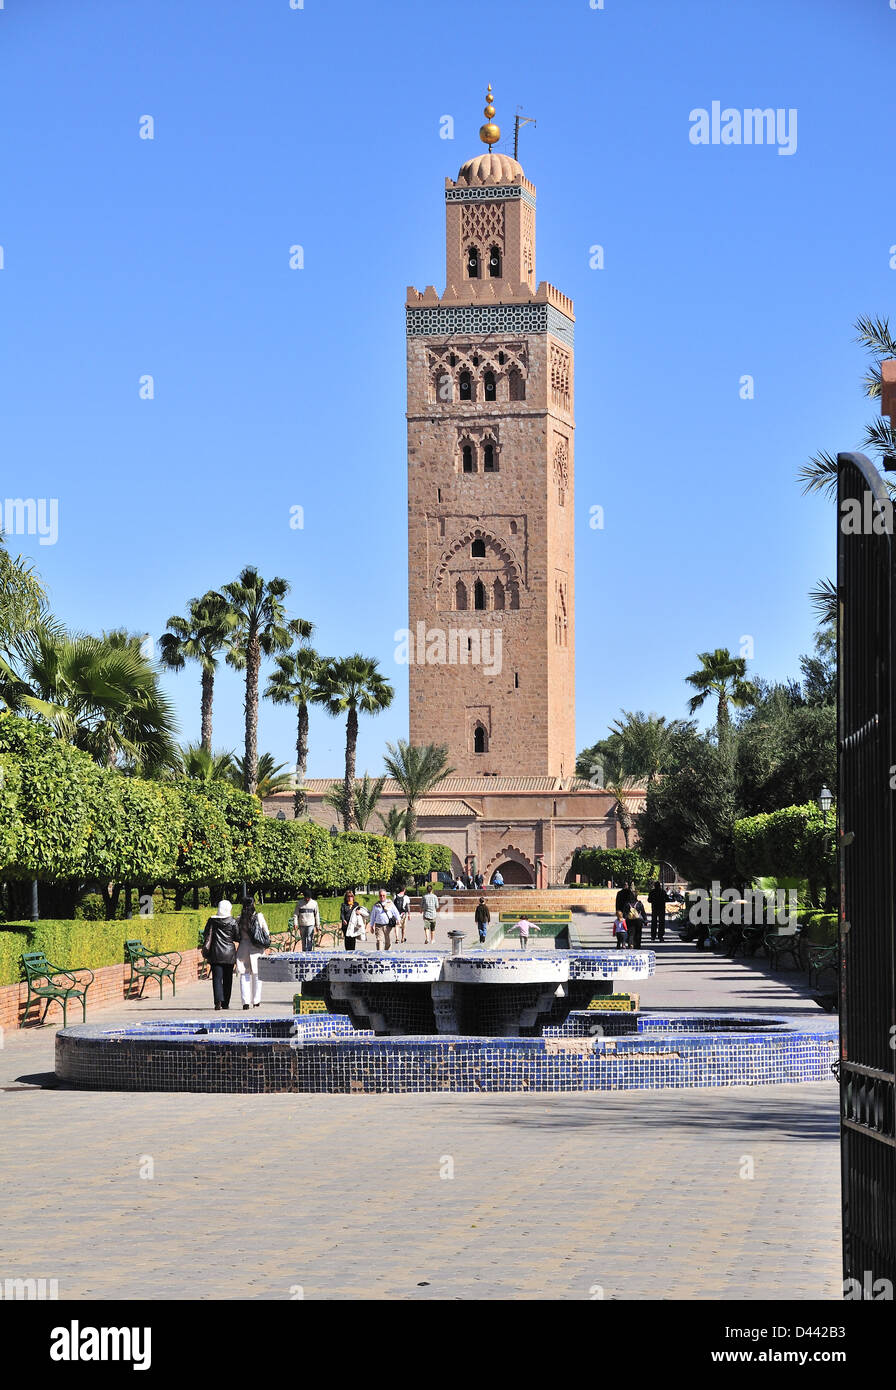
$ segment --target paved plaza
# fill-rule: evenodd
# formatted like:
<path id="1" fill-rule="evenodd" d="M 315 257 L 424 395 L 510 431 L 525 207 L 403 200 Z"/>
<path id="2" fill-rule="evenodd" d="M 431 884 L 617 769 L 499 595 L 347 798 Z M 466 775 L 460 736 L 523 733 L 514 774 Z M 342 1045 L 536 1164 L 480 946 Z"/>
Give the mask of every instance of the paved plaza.
<path id="1" fill-rule="evenodd" d="M 448 1299 L 835 1299 L 840 1297 L 838 1122 L 836 1084 L 573 1095 L 220 1095 L 88 1093 L 56 1088 L 52 1074 L 55 1026 L 7 1033 L 0 1059 L 3 1141 L 0 1171 L 5 1206 L 1 1277 L 56 1278 L 61 1299 L 397 1298 Z M 641 989 L 642 1004 L 652 1008 L 779 1012 L 816 1011 L 800 976 L 697 952 L 671 936 L 657 951 L 657 975 Z M 95 1022 L 202 1015 L 211 1012 L 211 984 L 203 981 L 178 993 L 89 1014 Z M 291 987 L 267 985 L 261 1012 L 289 1012 Z M 414 917 L 409 947 L 421 945 L 420 918 Z M 460 914 L 442 925 L 454 927 L 468 925 Z"/>

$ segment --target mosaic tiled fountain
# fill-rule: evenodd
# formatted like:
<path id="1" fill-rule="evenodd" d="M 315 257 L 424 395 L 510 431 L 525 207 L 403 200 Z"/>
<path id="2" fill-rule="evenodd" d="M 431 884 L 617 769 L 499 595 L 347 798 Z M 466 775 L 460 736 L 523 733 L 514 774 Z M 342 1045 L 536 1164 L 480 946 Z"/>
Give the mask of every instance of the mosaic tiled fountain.
<path id="1" fill-rule="evenodd" d="M 836 1026 L 826 1014 L 808 1025 L 787 1018 L 678 1015 L 674 1017 L 601 1010 L 599 996 L 611 994 L 617 982 L 646 979 L 654 970 L 653 952 L 557 951 L 504 955 L 482 950 L 458 955 L 432 950 L 416 952 L 323 952 L 272 955 L 259 962 L 262 979 L 294 984 L 302 999 L 320 1001 L 326 1012 L 272 1017 L 215 1015 L 205 1019 L 139 1023 L 119 1029 L 80 1024 L 57 1033 L 56 1072 L 62 1082 L 92 1089 L 250 1092 L 580 1091 L 754 1084 L 826 1079 L 837 1052 Z"/>

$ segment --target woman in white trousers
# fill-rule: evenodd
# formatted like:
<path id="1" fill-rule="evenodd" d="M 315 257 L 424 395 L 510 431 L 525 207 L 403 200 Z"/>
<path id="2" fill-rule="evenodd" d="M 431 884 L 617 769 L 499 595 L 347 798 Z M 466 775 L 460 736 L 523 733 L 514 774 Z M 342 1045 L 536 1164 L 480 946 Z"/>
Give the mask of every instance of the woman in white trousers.
<path id="1" fill-rule="evenodd" d="M 236 966 L 239 978 L 242 1006 L 244 1010 L 259 1006 L 261 1001 L 261 983 L 258 973 L 258 960 L 264 954 L 265 946 L 259 944 L 254 937 L 253 932 L 257 935 L 257 923 L 263 928 L 269 939 L 269 933 L 264 916 L 257 911 L 253 897 L 248 897 L 242 900 L 242 909 L 239 920 L 240 938 L 236 958 Z"/>

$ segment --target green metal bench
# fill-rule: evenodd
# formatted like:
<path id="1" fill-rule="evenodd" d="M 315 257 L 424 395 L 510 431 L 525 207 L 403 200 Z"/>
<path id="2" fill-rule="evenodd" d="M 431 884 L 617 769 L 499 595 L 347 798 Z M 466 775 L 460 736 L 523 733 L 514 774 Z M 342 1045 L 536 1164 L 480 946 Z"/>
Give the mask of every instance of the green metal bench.
<path id="1" fill-rule="evenodd" d="M 764 935 L 763 943 L 767 951 L 772 969 L 777 969 L 780 961 L 786 956 L 790 956 L 794 963 L 794 968 L 803 969 L 800 952 L 801 946 L 801 932 L 785 933 L 770 931 Z"/>
<path id="2" fill-rule="evenodd" d="M 290 952 L 296 950 L 296 937 L 294 929 L 291 928 L 277 933 L 272 933 L 269 949 L 275 952 Z"/>
<path id="3" fill-rule="evenodd" d="M 839 945 L 830 945 L 807 943 L 806 950 L 807 964 L 810 987 L 813 982 L 817 983 L 819 975 L 828 969 L 839 975 Z"/>
<path id="4" fill-rule="evenodd" d="M 28 994 L 25 1007 L 25 1020 L 30 1009 L 32 997 L 46 1000 L 43 1014 L 38 1022 L 44 1023 L 50 1004 L 55 1000 L 62 1004 L 64 1027 L 67 1022 L 67 1004 L 70 998 L 80 999 L 82 1006 L 82 1017 L 86 1022 L 86 996 L 95 974 L 87 968 L 64 969 L 51 964 L 43 952 L 24 953 L 20 958 L 22 971 L 28 986 Z M 88 980 L 78 979 L 83 975 L 89 976 Z"/>
<path id="5" fill-rule="evenodd" d="M 158 981 L 161 999 L 163 992 L 163 982 L 166 977 L 171 979 L 172 993 L 176 995 L 176 972 L 182 961 L 182 956 L 176 951 L 164 953 L 150 953 L 140 940 L 133 939 L 124 942 L 125 958 L 130 967 L 130 974 L 126 993 L 129 998 L 137 978 L 141 981 L 138 997 L 142 996 L 147 979 L 154 979 Z"/>

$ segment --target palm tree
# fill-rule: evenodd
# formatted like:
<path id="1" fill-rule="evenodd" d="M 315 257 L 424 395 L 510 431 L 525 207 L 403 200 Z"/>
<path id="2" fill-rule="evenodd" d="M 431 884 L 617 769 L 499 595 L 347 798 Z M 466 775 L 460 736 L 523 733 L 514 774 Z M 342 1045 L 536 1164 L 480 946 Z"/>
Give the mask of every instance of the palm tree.
<path id="1" fill-rule="evenodd" d="M 20 555 L 14 559 L 8 554 L 2 532 L 0 532 L 0 650 L 9 655 L 12 647 L 18 639 L 38 625 L 47 615 L 45 589 L 30 563 Z"/>
<path id="2" fill-rule="evenodd" d="M 309 705 L 319 693 L 321 675 L 326 666 L 326 660 L 310 647 L 300 645 L 297 649 L 277 655 L 275 662 L 276 671 L 270 677 L 263 696 L 278 704 L 294 703 L 298 716 L 296 748 L 296 782 L 294 798 L 294 815 L 296 819 L 304 816 L 306 808 L 306 794 L 304 786 L 308 753 Z"/>
<path id="3" fill-rule="evenodd" d="M 361 782 L 355 785 L 352 806 L 355 824 L 359 830 L 365 831 L 381 795 L 386 778 L 384 776 L 372 781 L 366 771 Z M 322 799 L 328 805 L 334 807 L 344 821 L 345 805 L 344 799 L 345 791 L 343 783 L 334 783 Z"/>
<path id="4" fill-rule="evenodd" d="M 323 705 L 331 716 L 347 715 L 346 732 L 345 771 L 343 782 L 343 826 L 346 831 L 352 829 L 354 824 L 354 784 L 359 712 L 375 715 L 389 706 L 394 696 L 394 691 L 379 670 L 377 661 L 357 653 L 349 657 L 329 661 L 321 674 L 320 687 L 313 700 Z"/>
<path id="5" fill-rule="evenodd" d="M 405 830 L 407 812 L 392 806 L 385 817 L 379 812 L 378 817 L 383 828 L 383 833 L 390 838 L 397 841 Z"/>
<path id="6" fill-rule="evenodd" d="M 219 781 L 231 782 L 234 763 L 234 753 L 227 751 L 211 753 L 200 744 L 188 744 L 181 747 L 181 758 L 183 775 L 190 779 L 204 782 Z"/>
<path id="7" fill-rule="evenodd" d="M 292 785 L 292 774 L 286 771 L 288 764 L 277 764 L 271 753 L 262 753 L 258 758 L 254 773 L 255 795 L 260 799 L 278 792 L 288 790 Z M 245 758 L 234 757 L 230 778 L 233 785 L 245 789 L 247 780 Z"/>
<path id="8" fill-rule="evenodd" d="M 745 679 L 746 659 L 741 657 L 733 657 L 727 649 L 718 649 L 697 655 L 702 667 L 685 679 L 699 692 L 689 700 L 689 710 L 691 714 L 699 710 L 712 693 L 717 697 L 717 734 L 720 746 L 727 742 L 730 728 L 729 704 L 741 709 L 757 702 L 758 694 L 755 686 Z"/>
<path id="9" fill-rule="evenodd" d="M 822 579 L 809 593 L 810 601 L 814 607 L 821 627 L 836 627 L 839 614 L 839 600 L 836 584 L 831 579 Z"/>
<path id="10" fill-rule="evenodd" d="M 405 839 L 409 841 L 416 837 L 416 802 L 454 772 L 454 768 L 448 765 L 448 746 L 433 744 L 415 746 L 404 740 L 399 740 L 397 746 L 387 743 L 387 754 L 383 761 L 387 771 L 398 783 L 407 801 L 405 816 Z"/>
<path id="11" fill-rule="evenodd" d="M 262 655 L 273 655 L 290 647 L 294 638 L 311 636 L 312 624 L 304 619 L 287 620 L 284 601 L 291 587 L 288 581 L 278 577 L 266 582 L 254 567 L 247 566 L 237 580 L 223 586 L 223 594 L 236 620 L 227 642 L 227 662 L 236 669 L 245 671 L 246 681 L 244 705 L 245 720 L 244 789 L 251 794 L 256 792 L 258 753 L 257 749 L 259 678 Z"/>
<path id="12" fill-rule="evenodd" d="M 141 652 L 141 638 L 121 631 L 106 633 L 101 638 L 68 636 L 42 630 L 37 633 L 25 660 L 21 683 L 30 691 L 23 703 L 51 720 L 60 736 L 89 752 L 99 763 L 114 767 L 121 758 L 127 768 L 151 774 L 178 763 L 178 752 L 173 740 L 176 723 L 170 702 L 160 689 L 156 670 Z"/>
<path id="13" fill-rule="evenodd" d="M 228 634 L 236 624 L 236 616 L 220 594 L 210 590 L 203 597 L 190 600 L 187 617 L 169 616 L 166 632 L 160 638 L 160 663 L 171 670 L 182 670 L 188 661 L 197 661 L 201 667 L 201 747 L 211 755 L 212 743 L 212 713 L 215 673 L 218 665 L 218 655 L 224 648 Z"/>
<path id="14" fill-rule="evenodd" d="M 668 720 L 663 716 L 621 710 L 622 718 L 610 725 L 610 737 L 618 737 L 621 749 L 621 763 L 627 775 L 637 778 L 646 777 L 648 789 L 662 770 L 671 737 L 685 729 L 685 720 Z"/>
<path id="15" fill-rule="evenodd" d="M 873 400 L 881 397 L 881 365 L 884 360 L 896 357 L 896 339 L 891 332 L 887 318 L 882 319 L 860 316 L 855 325 L 857 332 L 856 341 L 863 346 L 872 359 L 863 379 L 865 395 Z M 803 484 L 803 493 L 821 492 L 833 499 L 837 495 L 837 468 L 836 457 L 823 450 L 801 467 L 798 475 Z M 889 420 L 879 417 L 866 426 L 862 445 L 881 456 L 896 453 L 896 440 Z M 886 476 L 883 481 L 892 494 L 896 493 L 896 483 Z"/>
<path id="16" fill-rule="evenodd" d="M 625 847 L 629 848 L 630 833 L 633 825 L 632 807 L 628 795 L 637 782 L 632 776 L 608 782 L 607 789 L 614 798 L 614 810 L 624 836 Z"/>

